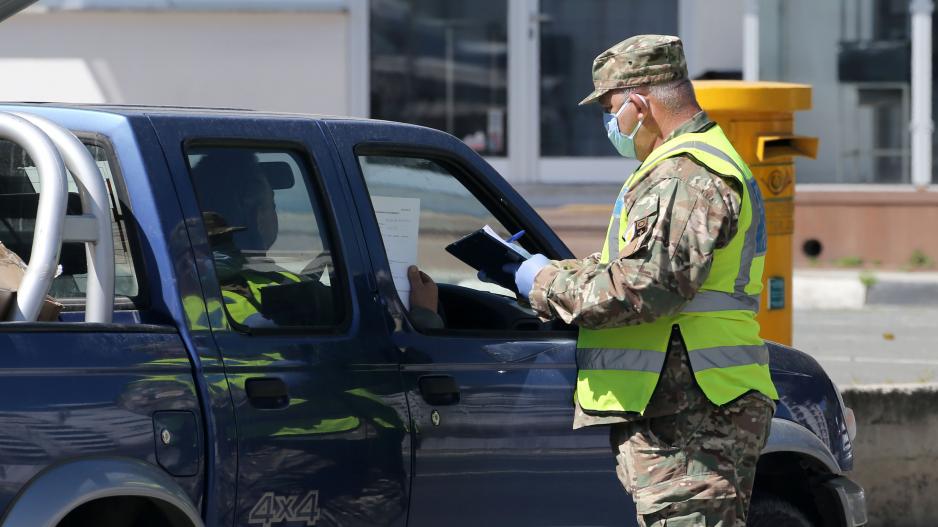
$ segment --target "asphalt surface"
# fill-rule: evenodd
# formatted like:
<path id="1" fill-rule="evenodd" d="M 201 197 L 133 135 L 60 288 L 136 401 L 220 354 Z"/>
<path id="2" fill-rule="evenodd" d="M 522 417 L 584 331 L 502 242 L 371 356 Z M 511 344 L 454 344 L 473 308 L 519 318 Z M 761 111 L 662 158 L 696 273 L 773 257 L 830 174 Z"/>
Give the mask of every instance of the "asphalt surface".
<path id="1" fill-rule="evenodd" d="M 938 383 L 938 307 L 888 306 L 869 306 L 861 310 L 799 310 L 794 312 L 794 347 L 810 354 L 818 360 L 833 380 L 840 386 L 863 384 Z"/>

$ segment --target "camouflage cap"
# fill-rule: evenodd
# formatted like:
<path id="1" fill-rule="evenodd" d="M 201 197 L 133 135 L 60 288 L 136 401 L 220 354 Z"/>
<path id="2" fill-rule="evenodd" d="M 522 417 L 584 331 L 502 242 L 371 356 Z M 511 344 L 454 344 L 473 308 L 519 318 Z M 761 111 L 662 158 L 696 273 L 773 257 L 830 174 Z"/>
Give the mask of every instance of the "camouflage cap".
<path id="1" fill-rule="evenodd" d="M 202 213 L 203 222 L 209 238 L 212 238 L 234 232 L 246 230 L 246 227 L 234 226 L 230 226 L 222 215 L 213 211 L 207 211 Z"/>
<path id="2" fill-rule="evenodd" d="M 594 102 L 606 92 L 615 89 L 662 83 L 687 78 L 687 70 L 682 41 L 678 37 L 665 35 L 638 35 L 629 38 L 613 46 L 596 57 L 593 62 L 592 73 L 595 90 L 578 104 L 582 105 Z"/>

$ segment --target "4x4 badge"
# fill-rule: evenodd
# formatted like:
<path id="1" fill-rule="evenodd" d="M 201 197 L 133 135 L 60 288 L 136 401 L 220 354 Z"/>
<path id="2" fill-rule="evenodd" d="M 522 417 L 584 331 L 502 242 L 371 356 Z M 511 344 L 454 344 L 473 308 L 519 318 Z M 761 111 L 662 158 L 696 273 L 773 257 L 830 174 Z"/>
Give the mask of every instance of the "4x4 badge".
<path id="1" fill-rule="evenodd" d="M 284 522 L 304 522 L 308 527 L 316 524 L 320 515 L 318 504 L 318 491 L 309 491 L 301 500 L 299 495 L 278 495 L 272 492 L 264 493 L 251 510 L 248 519 L 249 524 L 268 527 Z"/>

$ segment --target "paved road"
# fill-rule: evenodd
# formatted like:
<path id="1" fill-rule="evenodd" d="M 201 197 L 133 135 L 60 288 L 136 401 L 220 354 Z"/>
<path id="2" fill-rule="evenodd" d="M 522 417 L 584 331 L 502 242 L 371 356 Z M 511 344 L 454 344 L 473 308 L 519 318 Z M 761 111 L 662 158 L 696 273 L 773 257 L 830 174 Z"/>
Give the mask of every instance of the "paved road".
<path id="1" fill-rule="evenodd" d="M 838 385 L 878 383 L 938 383 L 938 308 L 906 307 L 868 307 L 862 310 L 850 311 L 802 310 L 794 312 L 794 346 L 814 356 Z"/>

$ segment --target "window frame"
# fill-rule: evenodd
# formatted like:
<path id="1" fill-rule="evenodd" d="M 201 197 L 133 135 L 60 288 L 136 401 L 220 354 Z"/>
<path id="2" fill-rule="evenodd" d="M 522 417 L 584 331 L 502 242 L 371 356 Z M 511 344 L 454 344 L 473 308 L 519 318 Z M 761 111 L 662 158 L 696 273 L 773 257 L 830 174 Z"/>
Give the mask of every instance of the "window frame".
<path id="1" fill-rule="evenodd" d="M 525 227 L 519 218 L 523 216 L 511 203 L 481 182 L 484 179 L 475 168 L 465 162 L 461 156 L 446 149 L 402 143 L 376 142 L 364 142 L 356 145 L 353 149 L 358 175 L 369 198 L 371 194 L 358 158 L 365 156 L 395 157 L 402 158 L 417 158 L 435 162 L 463 185 L 470 194 L 509 231 L 516 232 L 521 229 L 526 230 L 522 246 L 532 254 L 542 253 L 549 257 L 551 252 L 549 246 L 538 231 Z M 372 206 L 370 210 L 377 226 L 377 219 Z"/>
<path id="2" fill-rule="evenodd" d="M 207 242 L 208 236 L 201 215 L 203 211 L 192 175 L 189 153 L 190 148 L 233 148 L 278 151 L 292 153 L 301 169 L 307 171 L 303 176 L 312 211 L 321 222 L 318 229 L 329 237 L 322 245 L 329 250 L 336 275 L 336 281 L 330 281 L 330 287 L 341 284 L 341 291 L 336 291 L 333 296 L 341 305 L 343 316 L 330 326 L 300 325 L 296 326 L 252 327 L 236 322 L 222 302 L 226 320 L 232 329 L 246 335 L 347 335 L 351 328 L 354 308 L 351 285 L 344 253 L 344 246 L 336 226 L 337 221 L 336 212 L 322 179 L 322 173 L 312 152 L 303 142 L 295 141 L 221 137 L 200 137 L 187 139 L 182 142 L 182 157 L 186 167 L 186 177 L 192 189 L 199 212 L 198 223 Z M 219 299 L 223 299 L 222 289 L 216 271 L 213 286 Z M 213 272 L 216 265 L 212 260 Z"/>
<path id="3" fill-rule="evenodd" d="M 424 159 L 436 163 L 453 177 L 497 220 L 507 229 L 515 233 L 518 229 L 525 229 L 525 242 L 520 245 L 533 254 L 540 253 L 552 259 L 557 258 L 540 231 L 525 226 L 521 220 L 524 216 L 511 202 L 484 183 L 485 177 L 457 153 L 442 148 L 404 143 L 367 141 L 356 144 L 352 150 L 356 162 L 355 166 L 363 188 L 369 200 L 368 210 L 376 229 L 378 225 L 376 213 L 370 203 L 371 193 L 360 162 L 360 157 L 374 156 Z M 515 330 L 493 329 L 489 330 L 444 328 L 438 329 L 418 330 L 410 317 L 409 310 L 404 310 L 405 316 L 416 333 L 431 337 L 454 337 L 477 336 L 485 338 L 498 338 L 535 339 L 569 337 L 571 329 L 532 330 Z M 382 259 L 380 263 L 384 271 L 391 267 L 383 243 L 380 248 Z M 400 299 L 395 288 L 394 294 Z"/>

